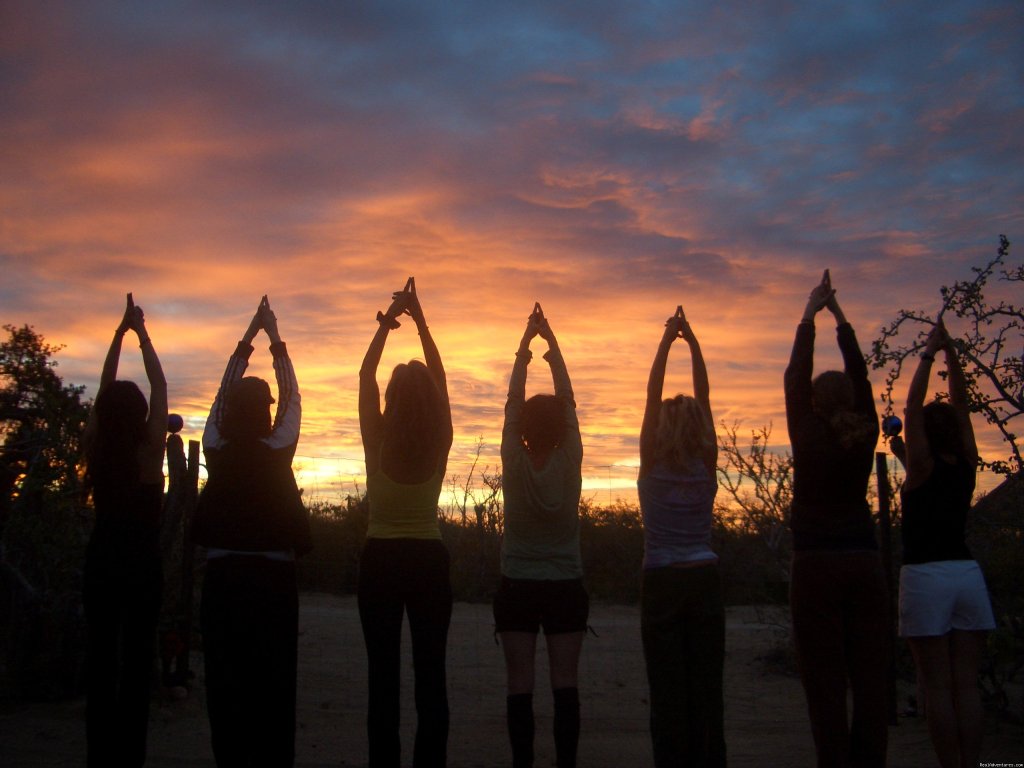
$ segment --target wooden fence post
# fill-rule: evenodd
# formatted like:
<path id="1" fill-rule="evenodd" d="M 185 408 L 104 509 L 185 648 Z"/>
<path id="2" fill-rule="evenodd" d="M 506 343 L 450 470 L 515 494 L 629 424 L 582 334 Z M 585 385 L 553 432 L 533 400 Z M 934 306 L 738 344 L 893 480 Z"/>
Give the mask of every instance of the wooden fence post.
<path id="1" fill-rule="evenodd" d="M 193 516 L 197 505 L 200 457 L 200 442 L 195 440 L 189 440 L 185 496 L 183 512 L 184 522 L 183 528 L 184 534 L 182 549 L 182 613 L 180 630 L 183 643 L 176 665 L 176 671 L 183 685 L 187 685 L 190 678 L 189 654 L 191 647 L 193 616 L 194 578 L 194 545 L 191 540 L 191 528 Z"/>
<path id="2" fill-rule="evenodd" d="M 887 456 L 886 452 L 875 452 L 878 495 L 880 540 L 880 553 L 887 590 L 887 607 L 889 634 L 888 717 L 890 725 L 897 725 L 896 656 L 896 586 L 893 569 L 891 510 L 891 492 L 888 475 Z"/>

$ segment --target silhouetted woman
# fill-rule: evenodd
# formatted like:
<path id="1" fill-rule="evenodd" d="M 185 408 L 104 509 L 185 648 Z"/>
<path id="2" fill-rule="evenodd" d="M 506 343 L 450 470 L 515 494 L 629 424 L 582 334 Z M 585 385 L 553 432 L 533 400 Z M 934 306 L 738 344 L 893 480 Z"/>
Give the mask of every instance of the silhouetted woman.
<path id="1" fill-rule="evenodd" d="M 655 767 L 670 768 L 686 765 L 724 767 L 726 763 L 723 714 L 724 612 L 717 556 L 711 549 L 712 506 L 717 492 L 717 442 L 710 404 L 707 372 L 698 341 L 679 307 L 675 316 L 668 319 L 650 373 L 640 444 L 638 492 L 644 526 L 644 553 L 641 610 L 642 639 L 650 691 L 650 724 Z M 678 338 L 685 339 L 690 349 L 694 396 L 679 394 L 673 398 L 661 400 L 670 345 Z"/>
<path id="2" fill-rule="evenodd" d="M 359 569 L 358 602 L 368 660 L 369 703 L 367 720 L 370 768 L 396 768 L 399 764 L 400 645 L 403 614 L 409 613 L 415 681 L 415 701 L 418 718 L 412 764 L 418 768 L 446 765 L 449 714 L 446 683 L 446 643 L 452 608 L 448 553 L 441 539 L 436 509 L 452 441 L 452 423 L 444 369 L 410 278 L 405 290 L 397 292 L 386 314 L 378 313 L 379 325 L 360 368 L 359 416 L 366 463 L 369 524 Z M 386 389 L 383 413 L 376 373 L 389 332 L 399 327 L 396 317 L 408 312 L 418 329 L 426 364 L 415 360 L 396 366 Z"/>
<path id="3" fill-rule="evenodd" d="M 103 367 L 98 391 L 84 434 L 87 461 L 86 488 L 92 495 L 97 519 L 85 555 L 84 601 L 88 630 L 87 665 L 87 758 L 89 767 L 140 766 L 145 762 L 151 679 L 162 587 L 159 543 L 160 515 L 163 498 L 164 433 L 167 425 L 167 383 L 145 324 L 142 308 L 133 305 L 130 293 L 126 311 L 113 339 Z M 150 403 L 134 383 L 116 379 L 123 337 L 129 329 L 137 335 L 150 388 Z"/>
<path id="4" fill-rule="evenodd" d="M 786 416 L 793 455 L 793 498 L 791 520 L 794 547 L 790 600 L 795 644 L 813 732 L 819 768 L 885 765 L 887 736 L 886 678 L 889 653 L 886 588 L 866 493 L 879 431 L 877 416 L 867 369 L 853 330 L 837 301 L 826 269 L 823 281 L 810 292 L 785 375 Z M 812 379 L 816 313 L 827 307 L 834 317 L 845 371 L 827 371 Z M 852 722 L 847 720 L 847 680 L 853 696 Z"/>
<path id="5" fill-rule="evenodd" d="M 966 383 L 953 343 L 940 321 L 929 336 L 908 392 L 905 416 L 906 477 L 902 492 L 903 566 L 900 573 L 899 634 L 906 638 L 913 654 L 924 695 L 930 734 L 941 767 L 978 766 L 981 752 L 983 714 L 977 679 L 979 663 L 985 644 L 985 632 L 996 627 L 983 575 L 965 544 L 965 527 L 975 485 L 978 454 L 970 419 Z M 932 365 L 938 351 L 944 351 L 950 400 L 924 404 Z"/>
<path id="6" fill-rule="evenodd" d="M 590 603 L 582 582 L 578 511 L 581 488 L 582 445 L 571 383 L 556 338 L 537 304 L 518 348 L 509 384 L 501 446 L 504 529 L 501 550 L 501 583 L 494 600 L 495 627 L 501 638 L 507 669 L 507 721 L 515 768 L 533 765 L 534 720 L 532 703 L 537 635 L 542 626 L 546 635 L 554 709 L 554 736 L 558 768 L 575 766 L 580 725 L 578 683 L 578 665 Z M 524 398 L 528 364 L 532 358 L 529 342 L 538 335 L 549 345 L 544 357 L 551 369 L 555 393 Z"/>
<path id="7" fill-rule="evenodd" d="M 294 369 L 265 296 L 229 361 L 204 429 L 203 441 L 208 477 L 196 511 L 192 531 L 193 540 L 206 548 L 207 561 L 201 601 L 201 617 L 208 711 L 213 752 L 218 766 L 293 766 L 294 759 L 298 616 L 298 600 L 295 558 L 311 550 L 309 520 L 290 468 L 301 430 L 301 403 Z M 256 377 L 244 377 L 255 336 L 262 328 L 269 338 L 278 391 L 276 414 L 272 424 L 269 407 L 274 402 L 268 382 Z"/>

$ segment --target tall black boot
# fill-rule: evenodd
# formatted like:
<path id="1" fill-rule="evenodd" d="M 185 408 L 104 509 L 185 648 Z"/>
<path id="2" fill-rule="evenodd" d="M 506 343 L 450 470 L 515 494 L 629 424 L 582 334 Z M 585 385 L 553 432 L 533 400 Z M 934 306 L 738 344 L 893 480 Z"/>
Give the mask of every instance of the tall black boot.
<path id="1" fill-rule="evenodd" d="M 575 768 L 580 727 L 580 712 L 578 687 L 556 689 L 553 691 L 554 701 L 554 718 L 553 727 L 556 750 L 556 764 L 558 768 Z"/>
<path id="2" fill-rule="evenodd" d="M 534 761 L 534 718 L 532 702 L 532 693 L 507 695 L 507 723 L 513 757 L 513 768 L 532 768 Z"/>

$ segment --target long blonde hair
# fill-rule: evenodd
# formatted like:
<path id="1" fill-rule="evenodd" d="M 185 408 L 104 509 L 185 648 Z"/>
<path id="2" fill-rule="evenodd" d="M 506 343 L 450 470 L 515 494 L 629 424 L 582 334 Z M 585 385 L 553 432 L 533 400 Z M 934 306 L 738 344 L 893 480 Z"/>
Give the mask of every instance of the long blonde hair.
<path id="1" fill-rule="evenodd" d="M 663 400 L 659 411 L 655 437 L 655 461 L 663 463 L 675 469 L 683 469 L 695 459 L 704 461 L 716 447 L 716 441 L 714 429 L 701 405 L 691 396 L 679 394 L 672 398 Z"/>
<path id="2" fill-rule="evenodd" d="M 385 393 L 384 426 L 384 439 L 385 451 L 393 458 L 409 466 L 420 467 L 438 462 L 443 445 L 442 433 L 444 421 L 443 400 L 433 376 L 425 365 L 416 359 L 406 364 L 400 364 L 395 367 Z"/>

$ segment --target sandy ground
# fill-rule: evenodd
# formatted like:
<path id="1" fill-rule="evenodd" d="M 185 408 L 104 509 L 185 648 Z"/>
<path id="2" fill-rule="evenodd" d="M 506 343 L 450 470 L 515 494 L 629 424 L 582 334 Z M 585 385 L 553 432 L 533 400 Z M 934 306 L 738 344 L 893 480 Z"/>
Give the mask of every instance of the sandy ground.
<path id="1" fill-rule="evenodd" d="M 365 658 L 355 598 L 306 593 L 301 597 L 297 767 L 365 766 Z M 726 726 L 730 766 L 813 766 L 813 747 L 799 680 L 778 672 L 767 672 L 758 657 L 774 646 L 773 630 L 750 608 L 729 608 L 727 621 Z M 640 648 L 638 608 L 625 606 L 593 605 L 591 623 L 598 636 L 587 636 L 580 665 L 582 726 L 579 755 L 581 768 L 651 765 L 646 682 Z M 457 603 L 454 611 L 449 643 L 449 689 L 452 717 L 448 764 L 453 768 L 510 765 L 504 719 L 504 673 L 502 655 L 493 638 L 490 606 Z M 84 699 L 65 702 L 8 706 L 0 715 L 0 767 L 84 766 Z M 202 683 L 202 656 L 193 656 L 198 678 L 191 696 L 183 701 L 155 701 L 150 724 L 148 767 L 161 768 L 212 766 Z M 889 765 L 895 768 L 923 768 L 936 765 L 923 720 L 903 717 L 890 731 Z M 1024 765 L 1024 734 L 1018 726 L 988 721 L 984 757 L 985 762 Z M 551 701 L 541 640 L 538 668 L 536 766 L 554 766 L 553 746 L 550 735 Z M 403 757 L 410 762 L 415 713 L 412 704 L 411 659 L 407 636 L 403 648 Z"/>

